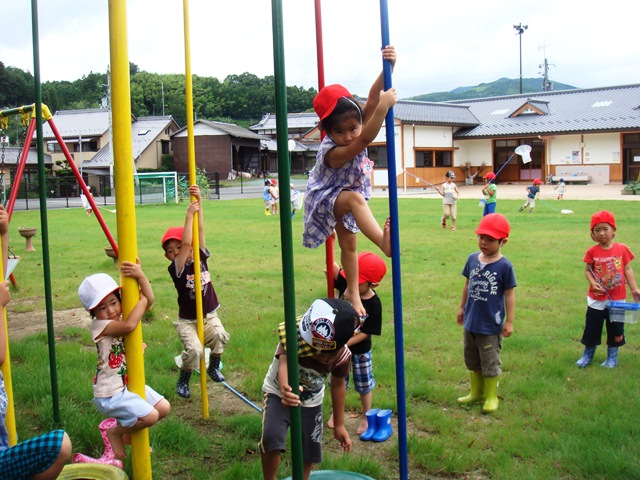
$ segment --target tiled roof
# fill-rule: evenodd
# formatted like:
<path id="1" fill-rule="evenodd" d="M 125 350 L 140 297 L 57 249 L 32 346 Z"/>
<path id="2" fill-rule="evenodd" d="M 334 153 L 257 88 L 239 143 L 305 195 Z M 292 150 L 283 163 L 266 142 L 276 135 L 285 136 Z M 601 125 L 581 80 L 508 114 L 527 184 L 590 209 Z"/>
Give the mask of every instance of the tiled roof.
<path id="1" fill-rule="evenodd" d="M 287 124 L 289 129 L 300 129 L 307 130 L 316 127 L 319 122 L 318 116 L 313 112 L 303 112 L 301 113 L 289 113 L 287 117 Z M 248 128 L 251 130 L 276 130 L 276 115 L 273 113 L 269 113 L 264 115 L 259 123 Z"/>
<path id="2" fill-rule="evenodd" d="M 640 128 L 640 84 L 632 85 L 560 91 L 449 102 L 450 105 L 467 106 L 469 110 L 480 122 L 477 126 L 460 129 L 454 134 L 454 138 L 481 138 L 501 136 L 514 136 L 538 134 L 557 134 L 578 132 L 617 131 Z M 544 115 L 531 113 L 510 117 L 514 112 L 528 103 L 543 111 Z"/>
<path id="3" fill-rule="evenodd" d="M 4 164 L 11 165 L 16 165 L 19 159 L 17 154 L 21 153 L 19 147 L 5 147 L 4 152 L 4 157 L 2 160 Z M 38 165 L 37 149 L 30 147 L 26 162 L 29 165 Z M 44 161 L 45 165 L 52 165 L 51 155 L 45 152 L 44 153 Z"/>
<path id="4" fill-rule="evenodd" d="M 132 125 L 132 154 L 135 161 L 163 131 L 169 125 L 172 123 L 177 127 L 171 116 L 151 116 L 149 117 L 139 117 Z M 112 154 L 109 143 L 108 142 L 91 160 L 83 162 L 83 168 L 105 168 L 110 166 Z"/>
<path id="5" fill-rule="evenodd" d="M 87 110 L 57 111 L 52 118 L 54 123 L 60 134 L 63 138 L 83 136 L 84 137 L 98 137 L 104 134 L 109 128 L 109 109 L 85 109 Z M 51 139 L 55 138 L 48 122 L 43 122 L 43 139 Z"/>
<path id="6" fill-rule="evenodd" d="M 400 100 L 394 107 L 394 118 L 405 123 L 411 123 L 454 126 L 462 126 L 467 127 L 480 125 L 480 123 L 469 110 L 465 105 L 453 105 L 444 103 L 432 102 L 410 101 Z"/>
<path id="7" fill-rule="evenodd" d="M 195 125 L 201 124 L 234 137 L 259 140 L 262 138 L 259 135 L 237 125 L 228 123 L 205 120 L 196 120 Z M 188 128 L 184 127 L 172 135 L 172 137 L 177 136 L 185 136 Z"/>

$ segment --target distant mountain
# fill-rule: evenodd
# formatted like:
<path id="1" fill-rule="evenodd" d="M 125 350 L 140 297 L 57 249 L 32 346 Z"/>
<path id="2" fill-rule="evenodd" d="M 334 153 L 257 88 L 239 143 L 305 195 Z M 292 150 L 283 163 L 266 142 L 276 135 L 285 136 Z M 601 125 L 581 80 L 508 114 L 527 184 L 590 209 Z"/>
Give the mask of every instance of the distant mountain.
<path id="1" fill-rule="evenodd" d="M 490 97 L 512 95 L 520 94 L 520 79 L 501 78 L 491 83 L 483 83 L 477 86 L 459 87 L 449 92 L 438 92 L 410 97 L 409 100 L 428 101 L 436 102 Z M 523 78 L 523 94 L 530 93 L 538 93 L 543 91 L 543 78 Z M 576 89 L 576 87 L 558 82 L 551 82 L 553 91 Z"/>

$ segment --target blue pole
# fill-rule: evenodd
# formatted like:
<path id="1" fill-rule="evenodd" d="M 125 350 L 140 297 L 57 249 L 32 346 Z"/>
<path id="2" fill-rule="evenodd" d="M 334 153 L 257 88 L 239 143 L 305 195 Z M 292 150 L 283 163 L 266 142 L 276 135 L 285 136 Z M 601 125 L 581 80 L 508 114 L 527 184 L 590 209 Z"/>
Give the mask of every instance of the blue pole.
<path id="1" fill-rule="evenodd" d="M 395 345 L 397 404 L 399 455 L 399 479 L 408 480 L 407 430 L 406 425 L 406 404 L 405 391 L 402 301 L 399 232 L 398 205 L 395 148 L 395 137 L 393 109 L 390 109 L 385 120 L 387 156 L 388 160 L 388 180 L 391 233 L 392 269 Z M 390 45 L 388 22 L 388 12 L 386 0 L 380 0 L 382 47 Z M 391 63 L 383 60 L 383 77 L 385 91 L 392 87 Z"/>

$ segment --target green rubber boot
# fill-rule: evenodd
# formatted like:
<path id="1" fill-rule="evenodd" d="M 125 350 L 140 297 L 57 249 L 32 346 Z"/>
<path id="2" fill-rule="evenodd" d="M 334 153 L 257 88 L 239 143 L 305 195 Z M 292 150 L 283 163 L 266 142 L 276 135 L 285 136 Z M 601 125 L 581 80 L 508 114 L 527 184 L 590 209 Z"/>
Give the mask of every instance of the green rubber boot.
<path id="1" fill-rule="evenodd" d="M 499 382 L 500 376 L 494 377 L 484 377 L 484 391 L 486 399 L 483 408 L 483 413 L 491 413 L 497 411 L 499 404 L 499 400 L 497 394 L 497 390 Z"/>
<path id="2" fill-rule="evenodd" d="M 485 400 L 484 393 L 484 389 L 483 378 L 481 372 L 471 371 L 469 372 L 470 380 L 470 393 L 463 397 L 457 399 L 458 403 L 463 404 L 470 404 L 477 403 L 481 402 Z"/>

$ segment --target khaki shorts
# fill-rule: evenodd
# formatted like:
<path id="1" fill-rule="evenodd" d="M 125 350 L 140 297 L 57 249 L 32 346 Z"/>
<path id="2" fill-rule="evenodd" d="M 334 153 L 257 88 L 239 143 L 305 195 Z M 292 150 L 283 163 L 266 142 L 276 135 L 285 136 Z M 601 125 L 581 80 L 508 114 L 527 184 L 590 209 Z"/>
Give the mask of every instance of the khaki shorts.
<path id="1" fill-rule="evenodd" d="M 487 335 L 475 334 L 464 329 L 464 359 L 466 367 L 471 371 L 482 371 L 483 377 L 494 377 L 501 375 L 501 365 L 500 352 L 502 345 L 502 335 Z"/>
<path id="2" fill-rule="evenodd" d="M 191 371 L 199 369 L 200 365 L 200 360 L 204 351 L 197 334 L 197 325 L 195 320 L 188 320 L 180 319 L 174 326 L 183 345 L 184 350 L 181 355 L 182 363 L 182 369 L 185 371 Z M 223 353 L 225 346 L 229 340 L 230 336 L 223 326 L 215 311 L 206 315 L 204 319 L 204 346 L 210 348 L 213 355 L 219 356 Z"/>
<path id="3" fill-rule="evenodd" d="M 457 219 L 457 204 L 443 204 L 444 212 L 444 217 L 447 218 L 452 218 L 453 220 Z"/>

